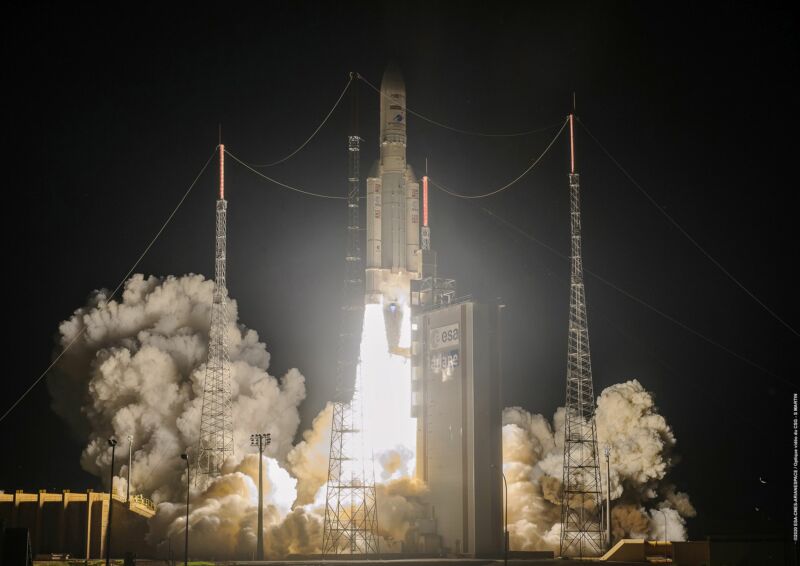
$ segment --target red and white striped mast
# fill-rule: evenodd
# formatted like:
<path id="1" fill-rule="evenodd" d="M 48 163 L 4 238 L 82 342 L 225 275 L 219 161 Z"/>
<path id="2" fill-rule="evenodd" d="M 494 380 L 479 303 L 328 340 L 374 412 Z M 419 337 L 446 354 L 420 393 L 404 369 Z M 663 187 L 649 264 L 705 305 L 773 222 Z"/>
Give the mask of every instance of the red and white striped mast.
<path id="1" fill-rule="evenodd" d="M 595 416 L 595 401 L 593 386 L 586 301 L 583 274 L 579 176 L 575 171 L 574 121 L 574 98 L 573 111 L 569 116 L 570 136 L 570 165 L 569 184 L 570 206 L 571 251 L 570 296 L 568 334 L 568 362 L 566 376 L 566 389 L 560 547 L 560 555 L 584 557 L 601 556 L 606 546 L 605 534 L 602 523 L 601 486 Z"/>
<path id="2" fill-rule="evenodd" d="M 222 468 L 226 460 L 232 456 L 234 451 L 231 388 L 231 372 L 227 338 L 227 330 L 229 318 L 227 303 L 226 260 L 227 206 L 224 188 L 224 167 L 225 145 L 219 142 L 219 197 L 216 203 L 215 282 L 211 312 L 211 323 L 209 335 L 208 358 L 204 383 L 197 465 L 195 476 L 195 484 L 204 485 L 209 478 L 221 475 Z"/>
<path id="3" fill-rule="evenodd" d="M 428 220 L 428 187 L 427 164 L 427 158 L 426 160 L 426 174 L 422 177 L 423 185 L 423 225 L 421 229 L 421 244 L 422 250 L 430 251 L 430 230 Z"/>

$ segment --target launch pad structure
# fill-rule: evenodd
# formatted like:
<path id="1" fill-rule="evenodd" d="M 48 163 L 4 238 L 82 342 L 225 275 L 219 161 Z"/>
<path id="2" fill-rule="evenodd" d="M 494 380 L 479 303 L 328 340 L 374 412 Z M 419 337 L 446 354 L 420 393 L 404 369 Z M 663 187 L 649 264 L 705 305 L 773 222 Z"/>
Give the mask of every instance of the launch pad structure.
<path id="1" fill-rule="evenodd" d="M 386 355 L 409 359 L 410 416 L 417 419 L 416 476 L 428 485 L 427 517 L 415 522 L 410 551 L 465 557 L 493 557 L 502 553 L 507 526 L 502 522 L 502 430 L 500 388 L 499 307 L 455 299 L 455 281 L 438 277 L 436 253 L 432 250 L 428 211 L 427 175 L 422 178 L 422 223 L 420 216 L 420 184 L 407 160 L 406 87 L 397 67 L 388 66 L 380 88 L 380 159 L 366 180 L 366 263 L 362 264 L 360 237 L 360 141 L 357 125 L 357 93 L 353 88 L 353 125 L 348 141 L 347 241 L 342 316 L 337 369 L 337 397 L 333 405 L 322 549 L 323 558 L 339 555 L 379 556 L 378 509 L 370 435 L 365 418 L 364 380 L 379 377 L 361 375 L 359 340 L 365 305 L 383 310 Z M 600 556 L 604 548 L 594 401 L 581 252 L 579 177 L 574 166 L 573 118 L 570 114 L 571 170 L 569 178 L 571 211 L 571 267 L 569 337 L 563 473 L 561 556 Z M 226 275 L 226 202 L 224 196 L 224 146 L 220 143 L 220 194 L 217 204 L 215 280 L 207 366 L 204 387 L 196 482 L 220 475 L 225 460 L 233 454 L 230 363 L 225 333 L 228 322 Z"/>
<path id="2" fill-rule="evenodd" d="M 379 558 L 378 504 L 372 448 L 365 413 L 364 380 L 380 377 L 362 375 L 360 342 L 365 305 L 382 310 L 386 355 L 408 359 L 409 416 L 416 419 L 415 476 L 427 485 L 426 517 L 415 520 L 403 550 L 434 556 L 498 557 L 507 543 L 507 526 L 502 519 L 502 440 L 499 306 L 456 299 L 455 280 L 438 277 L 428 218 L 428 176 L 422 176 L 422 219 L 420 213 L 420 183 L 406 159 L 407 138 L 405 85 L 397 67 L 387 66 L 380 88 L 380 159 L 366 179 L 366 262 L 362 262 L 360 236 L 360 141 L 357 123 L 357 89 L 352 88 L 352 128 L 348 140 L 347 230 L 342 313 L 338 352 L 336 397 L 333 406 L 322 540 L 323 559 L 343 555 Z M 606 545 L 603 529 L 595 411 L 581 251 L 580 189 L 574 161 L 573 114 L 569 118 L 570 131 L 571 277 L 560 546 L 561 556 L 594 557 L 601 555 Z M 230 364 L 227 341 L 226 235 L 227 205 L 224 193 L 224 145 L 220 144 L 220 190 L 216 212 L 215 280 L 195 482 L 200 483 L 220 474 L 226 459 L 233 455 L 233 435 Z"/>
<path id="3" fill-rule="evenodd" d="M 351 133 L 348 138 L 347 240 L 345 262 L 345 271 L 338 351 L 336 398 L 333 403 L 330 448 L 322 547 L 322 557 L 340 554 L 374 556 L 379 554 L 376 495 L 372 454 L 370 447 L 364 444 L 364 413 L 361 376 L 357 373 L 364 304 L 363 266 L 360 249 L 360 138 L 358 134 L 358 118 L 357 89 L 355 85 L 351 91 L 352 109 Z"/>
<path id="4" fill-rule="evenodd" d="M 407 359 L 409 394 L 408 418 L 416 418 L 416 476 L 430 487 L 425 504 L 427 516 L 417 520 L 403 542 L 403 552 L 442 556 L 499 556 L 503 549 L 501 423 L 499 373 L 498 309 L 468 301 L 455 304 L 455 280 L 438 277 L 436 252 L 432 250 L 428 211 L 428 178 L 422 177 L 422 219 L 420 213 L 420 184 L 406 159 L 406 86 L 396 66 L 387 66 L 380 88 L 380 158 L 366 179 L 366 264 L 362 270 L 358 228 L 360 139 L 354 126 L 349 142 L 348 230 L 344 303 L 339 352 L 337 399 L 333 407 L 322 553 L 325 558 L 343 554 L 359 555 L 362 560 L 378 553 L 377 507 L 371 447 L 363 444 L 371 435 L 364 417 L 363 380 L 375 380 L 384 376 L 362 375 L 357 353 L 358 315 L 377 306 L 382 312 L 387 351 L 380 354 Z"/>
<path id="5" fill-rule="evenodd" d="M 476 557 L 498 557 L 502 552 L 504 540 L 502 476 L 502 450 L 499 319 L 501 307 L 467 300 L 451 304 L 431 305 L 420 309 L 412 326 L 412 376 L 413 414 L 417 419 L 417 475 L 429 488 L 430 519 L 417 522 L 417 551 Z"/>

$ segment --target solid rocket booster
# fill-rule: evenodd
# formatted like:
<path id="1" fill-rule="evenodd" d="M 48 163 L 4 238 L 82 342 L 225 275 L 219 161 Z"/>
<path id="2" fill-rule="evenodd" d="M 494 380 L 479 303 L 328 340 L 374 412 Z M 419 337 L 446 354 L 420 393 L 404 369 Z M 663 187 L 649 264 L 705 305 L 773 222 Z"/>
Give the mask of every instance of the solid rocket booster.
<path id="1" fill-rule="evenodd" d="M 366 282 L 367 302 L 382 302 L 396 309 L 409 304 L 410 280 L 419 278 L 419 185 L 410 166 L 406 162 L 407 131 L 406 126 L 406 94 L 404 82 L 397 67 L 390 65 L 383 75 L 381 86 L 380 117 L 380 158 L 375 175 L 367 178 L 367 231 Z"/>

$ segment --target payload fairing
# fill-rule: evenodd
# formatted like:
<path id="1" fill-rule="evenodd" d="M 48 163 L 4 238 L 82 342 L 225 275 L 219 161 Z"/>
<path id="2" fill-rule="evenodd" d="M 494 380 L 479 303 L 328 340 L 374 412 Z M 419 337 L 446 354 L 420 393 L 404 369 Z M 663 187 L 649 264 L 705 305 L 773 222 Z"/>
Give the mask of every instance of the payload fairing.
<path id="1" fill-rule="evenodd" d="M 407 131 L 406 126 L 406 98 L 405 85 L 398 69 L 390 64 L 383 76 L 381 86 L 380 117 L 380 159 L 374 172 L 367 180 L 367 223 L 366 302 L 384 304 L 390 350 L 405 347 L 399 342 L 402 319 L 409 314 L 410 280 L 420 278 L 420 242 L 419 185 L 412 169 L 406 162 Z"/>

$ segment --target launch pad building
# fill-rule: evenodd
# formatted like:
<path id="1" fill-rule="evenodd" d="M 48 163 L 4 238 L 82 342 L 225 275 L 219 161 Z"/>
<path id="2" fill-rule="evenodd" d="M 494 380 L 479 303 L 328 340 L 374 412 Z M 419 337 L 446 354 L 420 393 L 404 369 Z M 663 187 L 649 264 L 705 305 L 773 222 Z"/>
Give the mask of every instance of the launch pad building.
<path id="1" fill-rule="evenodd" d="M 467 301 L 423 311 L 416 315 L 412 324 L 412 411 L 417 420 L 417 476 L 426 482 L 429 489 L 428 500 L 431 506 L 431 517 L 443 551 L 448 554 L 482 557 L 498 556 L 502 552 L 504 539 L 502 479 L 502 445 L 500 396 L 499 307 Z"/>

